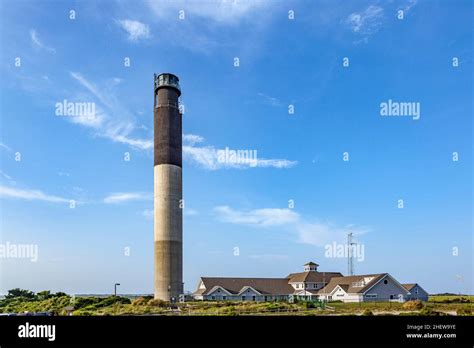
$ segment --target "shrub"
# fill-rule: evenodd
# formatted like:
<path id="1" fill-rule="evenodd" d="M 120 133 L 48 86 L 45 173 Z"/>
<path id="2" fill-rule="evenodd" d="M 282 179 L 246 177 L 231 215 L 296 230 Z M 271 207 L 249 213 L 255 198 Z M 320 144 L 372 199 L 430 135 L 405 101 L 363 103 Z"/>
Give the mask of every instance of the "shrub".
<path id="1" fill-rule="evenodd" d="M 364 316 L 372 316 L 374 315 L 372 311 L 368 309 L 365 309 L 363 313 L 361 314 Z"/>
<path id="2" fill-rule="evenodd" d="M 443 315 L 442 313 L 435 311 L 432 308 L 428 307 L 424 307 L 419 313 L 419 315 L 424 316 L 438 316 Z"/>
<path id="3" fill-rule="evenodd" d="M 422 302 L 419 300 L 415 300 L 413 301 L 409 301 L 404 303 L 402 307 L 407 310 L 420 310 L 424 307 Z"/>
<path id="4" fill-rule="evenodd" d="M 158 299 L 152 299 L 148 301 L 148 305 L 151 306 L 161 307 L 165 307 L 169 306 L 168 302 Z"/>
<path id="5" fill-rule="evenodd" d="M 45 291 L 38 292 L 36 296 L 37 298 L 37 300 L 45 300 L 51 297 L 52 296 L 50 292 L 50 291 L 45 290 Z"/>
<path id="6" fill-rule="evenodd" d="M 76 297 L 74 303 L 74 307 L 77 309 L 81 309 L 81 308 L 96 304 L 97 303 L 100 301 L 98 298 L 94 297 Z"/>
<path id="7" fill-rule="evenodd" d="M 457 309 L 457 315 L 460 316 L 471 316 L 472 314 L 472 308 L 469 306 L 464 306 L 466 307 L 461 307 Z"/>
<path id="8" fill-rule="evenodd" d="M 238 314 L 234 306 L 232 306 L 224 308 L 223 313 L 230 316 L 237 316 Z"/>
<path id="9" fill-rule="evenodd" d="M 135 299 L 131 302 L 132 306 L 137 306 L 146 305 L 146 303 L 150 300 L 148 300 L 143 297 L 139 297 Z"/>
<path id="10" fill-rule="evenodd" d="M 465 297 L 459 297 L 461 298 L 457 298 L 453 300 L 453 302 L 462 303 L 469 303 L 471 302 L 469 298 Z"/>
<path id="11" fill-rule="evenodd" d="M 432 302 L 445 303 L 445 304 L 456 303 L 470 303 L 471 301 L 469 297 L 459 296 L 437 296 L 431 298 Z"/>
<path id="12" fill-rule="evenodd" d="M 53 295 L 51 296 L 60 297 L 68 296 L 66 293 L 62 292 L 57 292 Z"/>
<path id="13" fill-rule="evenodd" d="M 274 303 L 269 303 L 266 305 L 266 309 L 271 310 L 277 310 L 286 309 L 287 307 L 286 303 L 280 302 L 272 302 Z"/>
<path id="14" fill-rule="evenodd" d="M 124 297 L 114 296 L 110 296 L 100 300 L 100 301 L 97 305 L 97 307 L 106 307 L 117 303 L 124 304 L 129 304 L 131 303 L 130 299 Z"/>
<path id="15" fill-rule="evenodd" d="M 31 291 L 18 288 L 16 288 L 14 289 L 8 290 L 8 294 L 4 297 L 7 299 L 15 298 L 19 297 L 27 299 L 33 299 L 35 298 L 35 294 Z"/>

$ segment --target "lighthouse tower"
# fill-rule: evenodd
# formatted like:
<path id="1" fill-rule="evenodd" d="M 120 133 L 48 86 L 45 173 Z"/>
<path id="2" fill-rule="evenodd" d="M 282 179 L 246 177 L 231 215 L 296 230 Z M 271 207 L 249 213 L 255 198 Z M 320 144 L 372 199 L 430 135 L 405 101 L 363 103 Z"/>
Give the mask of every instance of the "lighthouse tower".
<path id="1" fill-rule="evenodd" d="M 154 75 L 154 298 L 166 301 L 176 301 L 179 295 L 183 293 L 182 267 L 182 115 L 179 108 L 179 97 L 181 93 L 178 76 L 167 73 Z"/>

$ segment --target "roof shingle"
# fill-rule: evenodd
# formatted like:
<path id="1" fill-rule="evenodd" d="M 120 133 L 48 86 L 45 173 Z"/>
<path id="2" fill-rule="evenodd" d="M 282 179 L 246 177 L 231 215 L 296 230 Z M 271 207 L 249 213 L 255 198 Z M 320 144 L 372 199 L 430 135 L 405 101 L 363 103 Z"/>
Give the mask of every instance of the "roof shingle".
<path id="1" fill-rule="evenodd" d="M 288 279 L 284 278 L 234 278 L 212 277 L 202 277 L 201 279 L 206 289 L 199 289 L 193 294 L 198 295 L 206 295 L 216 286 L 220 286 L 232 294 L 238 294 L 245 286 L 249 286 L 263 294 L 274 295 L 285 295 L 293 293 L 294 291 L 293 287 L 288 284 Z"/>
<path id="2" fill-rule="evenodd" d="M 384 273 L 382 274 L 377 274 L 359 275 L 340 277 L 336 277 L 332 278 L 326 286 L 317 293 L 321 294 L 328 294 L 332 292 L 338 285 L 342 287 L 346 293 L 363 293 L 381 279 L 388 274 Z"/>

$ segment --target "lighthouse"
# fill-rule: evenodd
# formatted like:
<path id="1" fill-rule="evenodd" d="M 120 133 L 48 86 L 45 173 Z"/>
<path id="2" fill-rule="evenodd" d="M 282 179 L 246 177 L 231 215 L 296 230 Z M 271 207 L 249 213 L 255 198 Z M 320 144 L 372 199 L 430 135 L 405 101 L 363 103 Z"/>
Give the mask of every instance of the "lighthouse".
<path id="1" fill-rule="evenodd" d="M 178 77 L 170 73 L 154 74 L 154 298 L 166 301 L 176 301 L 179 295 L 183 293 L 182 234 L 182 117 L 179 106 L 179 99 L 181 92 Z"/>

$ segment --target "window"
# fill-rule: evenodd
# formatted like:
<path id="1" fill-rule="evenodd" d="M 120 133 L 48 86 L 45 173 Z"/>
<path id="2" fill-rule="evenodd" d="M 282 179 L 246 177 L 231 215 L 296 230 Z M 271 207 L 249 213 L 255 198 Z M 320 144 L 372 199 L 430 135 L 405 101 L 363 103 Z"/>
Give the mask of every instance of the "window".
<path id="1" fill-rule="evenodd" d="M 386 278 L 384 281 L 384 284 L 388 284 L 388 280 Z"/>
<path id="2" fill-rule="evenodd" d="M 266 296 L 264 296 L 264 301 L 267 301 L 268 299 L 268 297 Z"/>
<path id="3" fill-rule="evenodd" d="M 366 298 L 376 298 L 377 296 L 377 294 L 366 294 Z"/>
<path id="4" fill-rule="evenodd" d="M 245 301 L 246 300 L 246 296 L 244 296 L 246 295 L 242 296 L 242 301 Z"/>
<path id="5" fill-rule="evenodd" d="M 224 294 L 223 299 L 224 300 L 226 300 L 226 296 Z"/>
<path id="6" fill-rule="evenodd" d="M 210 299 L 215 300 L 215 296 L 214 295 L 210 297 L 212 298 Z"/>
<path id="7" fill-rule="evenodd" d="M 256 296 L 254 296 L 256 295 L 252 296 L 252 301 L 256 301 Z"/>
<path id="8" fill-rule="evenodd" d="M 220 290 L 219 288 L 217 292 L 221 293 L 220 292 Z"/>
<path id="9" fill-rule="evenodd" d="M 415 289 L 415 294 L 418 294 L 418 288 Z"/>

